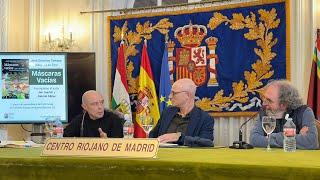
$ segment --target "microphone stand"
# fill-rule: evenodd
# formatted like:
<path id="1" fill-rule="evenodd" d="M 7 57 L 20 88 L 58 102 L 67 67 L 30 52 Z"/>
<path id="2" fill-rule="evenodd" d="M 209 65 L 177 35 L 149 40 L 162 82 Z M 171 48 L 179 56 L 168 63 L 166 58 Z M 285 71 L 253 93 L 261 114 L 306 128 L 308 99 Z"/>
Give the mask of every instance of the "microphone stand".
<path id="1" fill-rule="evenodd" d="M 242 129 L 242 127 L 255 117 L 258 113 L 256 113 L 248 119 L 242 124 L 241 125 L 239 129 L 239 141 L 234 141 L 232 146 L 229 146 L 229 148 L 238 149 L 252 149 L 253 147 L 252 145 L 247 143 L 244 141 L 242 141 L 243 134 Z"/>

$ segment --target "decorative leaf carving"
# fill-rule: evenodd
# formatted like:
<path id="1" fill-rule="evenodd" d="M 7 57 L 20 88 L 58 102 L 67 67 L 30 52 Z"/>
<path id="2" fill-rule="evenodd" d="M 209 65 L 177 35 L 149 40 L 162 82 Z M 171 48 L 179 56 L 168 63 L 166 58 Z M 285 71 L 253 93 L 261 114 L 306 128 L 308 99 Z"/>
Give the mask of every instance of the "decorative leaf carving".
<path id="1" fill-rule="evenodd" d="M 114 38 L 114 42 L 118 42 L 121 41 L 121 36 L 123 33 L 123 40 L 125 43 L 125 58 L 127 61 L 127 77 L 129 89 L 129 94 L 137 93 L 137 86 L 138 78 L 133 78 L 132 75 L 134 68 L 133 64 L 129 59 L 130 56 L 135 56 L 140 52 L 136 49 L 136 45 L 140 44 L 141 43 L 143 39 L 150 40 L 152 37 L 152 32 L 156 30 L 158 30 L 161 34 L 165 34 L 169 32 L 169 28 L 173 27 L 173 25 L 169 20 L 168 18 L 163 18 L 154 26 L 148 21 L 147 21 L 143 24 L 142 25 L 139 21 L 136 25 L 136 32 L 129 30 L 127 26 L 128 22 L 126 21 L 121 28 L 116 26 L 115 25 L 113 37 Z"/>
<path id="2" fill-rule="evenodd" d="M 202 98 L 195 103 L 201 108 L 207 111 L 221 111 L 229 106 L 231 102 L 236 101 L 242 103 L 246 103 L 249 98 L 249 94 L 261 94 L 263 91 L 263 85 L 262 80 L 268 79 L 272 77 L 274 73 L 272 69 L 271 61 L 276 57 L 276 53 L 272 52 L 272 47 L 277 44 L 278 40 L 273 37 L 273 33 L 269 30 L 279 27 L 280 19 L 277 19 L 277 15 L 276 10 L 273 8 L 269 11 L 262 9 L 258 9 L 259 18 L 260 22 L 257 23 L 256 16 L 252 11 L 249 16 L 244 17 L 241 13 L 234 13 L 231 20 L 220 13 L 215 12 L 209 22 L 207 26 L 208 27 L 213 30 L 223 23 L 226 25 L 230 24 L 230 29 L 237 30 L 247 28 L 248 32 L 244 34 L 244 37 L 249 40 L 255 40 L 258 47 L 253 49 L 259 58 L 255 63 L 251 65 L 252 69 L 253 70 L 244 72 L 244 80 L 246 81 L 241 80 L 232 84 L 233 92 L 228 95 L 225 95 L 223 90 L 218 91 L 212 99 L 208 98 Z"/>
<path id="3" fill-rule="evenodd" d="M 114 35 L 113 33 L 114 42 L 117 42 L 121 40 L 121 28 L 120 28 L 116 26 L 114 29 Z"/>
<path id="4" fill-rule="evenodd" d="M 231 20 L 230 21 L 231 26 L 230 27 L 231 29 L 236 30 L 243 29 L 245 26 L 244 19 L 243 15 L 239 13 L 240 14 L 235 13 L 234 15 L 233 13 L 233 19 Z"/>
<path id="5" fill-rule="evenodd" d="M 127 38 L 131 45 L 132 44 L 140 44 L 141 43 L 141 39 L 137 33 L 130 31 L 129 32 L 127 36 Z"/>
<path id="6" fill-rule="evenodd" d="M 220 13 L 215 12 L 213 16 L 210 20 L 207 26 L 209 28 L 212 30 L 213 30 L 222 23 L 228 20 L 229 19 L 225 16 L 224 16 Z"/>

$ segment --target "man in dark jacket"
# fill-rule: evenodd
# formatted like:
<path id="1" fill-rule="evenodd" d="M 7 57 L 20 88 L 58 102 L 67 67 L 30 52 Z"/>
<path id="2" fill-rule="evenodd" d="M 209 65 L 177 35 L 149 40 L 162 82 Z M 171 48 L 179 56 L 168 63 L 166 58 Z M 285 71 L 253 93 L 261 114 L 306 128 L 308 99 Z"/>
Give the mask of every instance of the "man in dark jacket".
<path id="1" fill-rule="evenodd" d="M 213 138 L 214 119 L 210 115 L 194 105 L 195 100 L 196 86 L 191 79 L 180 79 L 173 84 L 171 92 L 169 97 L 172 103 L 172 106 L 170 106 L 163 111 L 159 120 L 155 128 L 150 132 L 149 137 L 158 138 L 161 143 L 176 143 L 180 145 L 193 146 L 213 146 Z"/>
<path id="2" fill-rule="evenodd" d="M 101 137 L 103 138 L 108 137 L 119 138 L 123 137 L 123 124 L 124 120 L 114 113 L 110 111 L 106 111 L 104 108 L 104 100 L 101 94 L 93 90 L 89 90 L 83 94 L 82 99 L 82 106 L 84 113 L 77 116 L 72 120 L 70 124 L 65 127 L 64 132 L 64 137 Z"/>

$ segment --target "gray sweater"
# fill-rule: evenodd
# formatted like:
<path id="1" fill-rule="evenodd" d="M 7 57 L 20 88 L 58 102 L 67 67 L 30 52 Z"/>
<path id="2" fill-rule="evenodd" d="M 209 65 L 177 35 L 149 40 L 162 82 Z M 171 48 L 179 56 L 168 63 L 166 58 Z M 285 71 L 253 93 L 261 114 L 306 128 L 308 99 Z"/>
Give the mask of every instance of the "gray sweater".
<path id="1" fill-rule="evenodd" d="M 318 133 L 315 124 L 315 118 L 313 112 L 311 108 L 307 107 L 304 111 L 300 112 L 298 112 L 297 119 L 293 119 L 296 123 L 297 129 L 296 140 L 296 144 L 298 149 L 318 149 L 319 145 L 318 140 Z M 256 123 L 251 131 L 250 136 L 250 142 L 253 146 L 258 147 L 266 147 L 267 145 L 267 139 L 265 135 L 264 131 L 262 128 L 262 120 L 261 115 L 259 115 Z M 270 137 L 270 146 L 273 147 L 283 147 L 283 140 L 284 138 L 282 130 L 280 132 L 276 132 L 271 134 Z M 304 135 L 299 134 L 300 129 L 305 126 L 309 128 L 307 133 L 308 134 Z M 300 127 L 297 126 L 297 122 L 298 123 L 302 126 Z M 281 121 L 285 121 L 284 119 Z"/>

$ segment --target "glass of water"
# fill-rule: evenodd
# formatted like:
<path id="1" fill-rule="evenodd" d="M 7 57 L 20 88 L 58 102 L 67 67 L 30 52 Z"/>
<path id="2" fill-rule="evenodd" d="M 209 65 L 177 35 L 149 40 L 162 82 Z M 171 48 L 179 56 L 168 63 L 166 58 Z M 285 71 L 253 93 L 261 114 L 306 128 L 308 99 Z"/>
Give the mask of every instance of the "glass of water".
<path id="1" fill-rule="evenodd" d="M 0 124 L 0 144 L 3 145 L 7 144 L 8 136 L 7 125 L 3 124 Z"/>
<path id="2" fill-rule="evenodd" d="M 47 137 L 49 138 L 53 137 L 54 129 L 54 121 L 52 120 L 48 120 L 45 122 L 45 126 L 44 131 L 45 132 Z"/>
<path id="3" fill-rule="evenodd" d="M 276 126 L 276 119 L 274 117 L 270 116 L 263 116 L 262 119 L 262 127 L 264 131 L 267 135 L 268 142 L 267 146 L 267 150 L 269 151 L 271 150 L 270 145 L 270 135 L 274 130 Z"/>
<path id="4" fill-rule="evenodd" d="M 154 122 L 152 117 L 148 116 L 141 116 L 140 119 L 141 125 L 143 129 L 146 134 L 146 138 L 149 138 L 149 134 L 153 127 Z"/>

